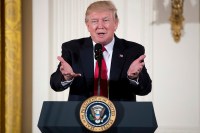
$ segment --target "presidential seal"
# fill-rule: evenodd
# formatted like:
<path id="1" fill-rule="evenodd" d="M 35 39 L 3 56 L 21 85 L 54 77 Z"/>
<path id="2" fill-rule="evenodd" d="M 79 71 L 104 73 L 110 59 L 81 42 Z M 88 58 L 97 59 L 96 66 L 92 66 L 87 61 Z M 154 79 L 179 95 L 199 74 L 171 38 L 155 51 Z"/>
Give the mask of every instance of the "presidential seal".
<path id="1" fill-rule="evenodd" d="M 89 130 L 95 132 L 100 132 L 108 130 L 114 123 L 116 118 L 116 110 L 114 104 L 108 99 L 104 97 L 100 96 L 93 96 L 84 101 L 81 106 L 80 111 L 80 119 L 84 127 L 85 127 Z"/>

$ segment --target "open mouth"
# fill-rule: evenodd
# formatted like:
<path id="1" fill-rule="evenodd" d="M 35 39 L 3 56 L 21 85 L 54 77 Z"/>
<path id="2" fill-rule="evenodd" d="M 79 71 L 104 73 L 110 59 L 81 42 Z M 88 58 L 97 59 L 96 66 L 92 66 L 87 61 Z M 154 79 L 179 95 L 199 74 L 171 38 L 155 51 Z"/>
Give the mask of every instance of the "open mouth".
<path id="1" fill-rule="evenodd" d="M 97 33 L 99 37 L 100 36 L 101 37 L 105 35 L 105 33 Z"/>

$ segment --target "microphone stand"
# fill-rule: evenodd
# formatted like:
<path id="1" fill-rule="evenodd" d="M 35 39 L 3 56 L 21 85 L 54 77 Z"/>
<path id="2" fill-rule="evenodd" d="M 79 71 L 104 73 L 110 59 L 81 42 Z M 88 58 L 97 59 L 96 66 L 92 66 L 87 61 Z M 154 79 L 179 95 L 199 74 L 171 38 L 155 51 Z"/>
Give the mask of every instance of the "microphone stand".
<path id="1" fill-rule="evenodd" d="M 95 45 L 95 59 L 97 60 L 99 68 L 98 81 L 98 89 L 97 87 L 98 91 L 97 89 L 97 95 L 100 96 L 100 90 L 101 76 L 101 68 L 103 55 L 102 54 L 102 45 L 98 43 Z"/>
<path id="2" fill-rule="evenodd" d="M 99 97 L 100 95 L 100 91 L 101 87 L 100 89 L 101 85 L 100 87 L 101 81 L 101 72 L 102 58 L 103 55 L 102 54 L 102 49 L 100 49 L 99 52 L 99 58 L 97 59 L 99 68 L 98 81 L 98 92 L 97 93 Z"/>

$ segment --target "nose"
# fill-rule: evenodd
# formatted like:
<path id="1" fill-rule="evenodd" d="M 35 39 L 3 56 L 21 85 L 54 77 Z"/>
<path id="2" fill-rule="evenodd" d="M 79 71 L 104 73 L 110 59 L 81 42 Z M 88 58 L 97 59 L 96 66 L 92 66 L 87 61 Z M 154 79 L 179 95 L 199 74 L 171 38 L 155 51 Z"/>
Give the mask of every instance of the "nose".
<path id="1" fill-rule="evenodd" d="M 99 21 L 97 26 L 99 26 L 97 27 L 101 29 L 105 26 L 103 26 L 103 21 Z"/>

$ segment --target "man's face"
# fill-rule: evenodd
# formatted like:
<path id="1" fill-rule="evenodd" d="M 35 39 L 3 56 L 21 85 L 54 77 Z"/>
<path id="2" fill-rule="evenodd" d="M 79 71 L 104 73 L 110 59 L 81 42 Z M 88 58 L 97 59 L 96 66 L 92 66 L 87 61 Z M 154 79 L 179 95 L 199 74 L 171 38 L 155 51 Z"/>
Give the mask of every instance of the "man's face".
<path id="1" fill-rule="evenodd" d="M 115 30 L 116 31 L 118 24 L 118 22 L 114 17 L 111 11 L 102 11 L 100 12 L 93 12 L 88 15 L 88 21 L 86 23 L 88 30 L 89 31 L 92 38 L 95 43 L 99 43 L 103 45 L 105 45 L 111 42 L 113 38 L 114 34 Z"/>

